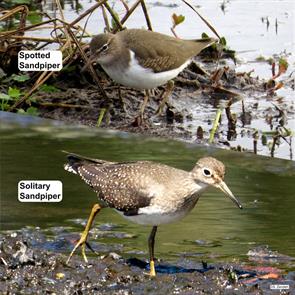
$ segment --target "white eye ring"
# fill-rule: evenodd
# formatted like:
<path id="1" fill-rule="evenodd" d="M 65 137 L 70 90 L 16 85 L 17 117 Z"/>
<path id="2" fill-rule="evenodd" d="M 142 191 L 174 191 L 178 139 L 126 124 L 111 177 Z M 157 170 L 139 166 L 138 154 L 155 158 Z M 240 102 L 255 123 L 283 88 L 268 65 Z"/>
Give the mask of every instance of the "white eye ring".
<path id="1" fill-rule="evenodd" d="M 203 168 L 202 171 L 204 176 L 207 177 L 211 177 L 212 175 L 212 173 L 210 169 L 208 168 Z"/>
<path id="2" fill-rule="evenodd" d="M 101 51 L 106 51 L 108 48 L 108 44 L 104 44 L 101 48 Z"/>

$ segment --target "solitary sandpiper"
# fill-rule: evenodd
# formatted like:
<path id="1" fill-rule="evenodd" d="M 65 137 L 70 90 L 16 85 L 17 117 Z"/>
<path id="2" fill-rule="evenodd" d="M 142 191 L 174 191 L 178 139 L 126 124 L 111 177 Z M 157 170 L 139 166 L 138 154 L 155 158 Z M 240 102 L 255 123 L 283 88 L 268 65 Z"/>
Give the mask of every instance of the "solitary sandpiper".
<path id="1" fill-rule="evenodd" d="M 209 185 L 218 188 L 224 192 L 238 207 L 242 209 L 242 205 L 234 196 L 223 180 L 225 173 L 225 167 L 223 163 L 211 157 L 201 158 L 190 172 L 178 169 L 159 163 L 148 161 L 126 162 L 111 162 L 103 160 L 87 158 L 76 154 L 68 154 L 68 163 L 63 167 L 68 171 L 78 175 L 97 193 L 99 204 L 94 204 L 85 229 L 70 255 L 67 262 L 68 262 L 78 247 L 81 246 L 84 259 L 87 263 L 85 248 L 89 231 L 95 215 L 104 207 L 110 207 L 115 209 L 119 214 L 133 222 L 144 225 L 152 225 L 152 230 L 148 240 L 150 263 L 150 276 L 156 276 L 154 261 L 154 247 L 155 237 L 158 225 L 170 223 L 181 219 L 187 215 L 195 206 L 201 194 Z"/>
<path id="2" fill-rule="evenodd" d="M 91 55 L 90 62 L 98 62 L 108 75 L 116 82 L 125 86 L 141 90 L 146 90 L 145 98 L 141 108 L 141 116 L 148 101 L 148 89 L 152 89 L 164 84 L 177 76 L 190 63 L 192 58 L 201 52 L 205 48 L 216 42 L 216 39 L 210 38 L 191 40 L 183 40 L 166 35 L 142 29 L 127 29 L 114 34 L 109 33 L 96 35 L 91 41 L 90 46 Z"/>

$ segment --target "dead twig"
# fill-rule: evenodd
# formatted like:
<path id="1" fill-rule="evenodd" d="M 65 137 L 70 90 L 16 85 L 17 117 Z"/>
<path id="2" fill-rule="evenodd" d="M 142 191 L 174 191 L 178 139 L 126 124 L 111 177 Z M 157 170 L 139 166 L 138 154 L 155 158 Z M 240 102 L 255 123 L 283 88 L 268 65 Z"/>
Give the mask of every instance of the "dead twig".
<path id="1" fill-rule="evenodd" d="M 111 32 L 111 28 L 109 23 L 106 11 L 105 6 L 102 5 L 101 7 L 102 11 L 103 19 L 104 19 L 105 27 L 107 32 Z"/>
<path id="2" fill-rule="evenodd" d="M 86 64 L 88 64 L 91 74 L 95 82 L 98 87 L 100 92 L 104 98 L 108 101 L 109 101 L 109 99 L 106 93 L 101 85 L 99 80 L 93 67 L 91 63 L 87 57 L 84 51 L 81 47 L 75 36 L 71 30 L 69 26 L 68 29 L 69 34 L 75 43 L 80 53 Z"/>
<path id="3" fill-rule="evenodd" d="M 153 31 L 152 26 L 147 10 L 145 3 L 145 2 L 146 1 L 142 0 L 141 1 L 142 10 L 143 10 L 147 25 L 149 30 L 152 31 Z"/>
<path id="4" fill-rule="evenodd" d="M 127 20 L 133 12 L 141 2 L 141 0 L 137 0 L 133 5 L 127 12 L 123 18 L 122 17 L 121 21 L 122 26 Z M 116 31 L 117 30 L 113 31 L 116 32 Z"/>
<path id="5" fill-rule="evenodd" d="M 81 20 L 86 16 L 91 13 L 96 9 L 106 2 L 108 0 L 101 0 L 99 1 L 94 5 L 87 10 L 83 13 L 77 18 L 69 24 L 71 27 L 78 23 Z"/>
<path id="6" fill-rule="evenodd" d="M 61 43 L 59 42 L 66 43 L 67 41 L 67 39 L 63 38 L 64 39 L 59 39 L 45 38 L 41 37 L 25 36 L 23 36 L 11 35 L 7 37 L 8 39 L 25 40 L 35 41 L 39 42 L 56 43 Z"/>
<path id="7" fill-rule="evenodd" d="M 126 11 L 130 11 L 129 10 L 128 4 L 123 0 L 120 0 L 120 1 L 123 5 L 125 7 Z"/>
<path id="8" fill-rule="evenodd" d="M 60 103 L 41 102 L 35 102 L 39 105 L 45 107 L 52 107 L 69 108 L 78 108 L 89 109 L 93 108 L 91 106 L 79 105 L 72 104 Z"/>
<path id="9" fill-rule="evenodd" d="M 204 22 L 218 38 L 221 39 L 221 38 L 215 29 L 206 18 L 202 16 L 200 12 L 190 3 L 186 0 L 182 0 L 182 2 L 183 2 L 193 10 Z"/>

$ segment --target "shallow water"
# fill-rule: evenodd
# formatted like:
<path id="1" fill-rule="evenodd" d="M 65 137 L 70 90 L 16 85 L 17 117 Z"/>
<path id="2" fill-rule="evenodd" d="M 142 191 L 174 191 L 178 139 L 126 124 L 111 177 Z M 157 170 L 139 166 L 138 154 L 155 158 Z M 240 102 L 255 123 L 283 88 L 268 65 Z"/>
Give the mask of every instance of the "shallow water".
<path id="1" fill-rule="evenodd" d="M 232 191 L 240 200 L 245 207 L 241 211 L 219 191 L 211 189 L 202 196 L 194 210 L 180 222 L 159 227 L 156 245 L 156 255 L 162 258 L 175 259 L 186 256 L 202 259 L 245 260 L 248 250 L 260 245 L 268 245 L 270 249 L 286 255 L 295 256 L 295 247 L 294 224 L 295 206 L 294 191 L 295 162 L 255 156 L 251 154 L 232 152 L 171 141 L 91 128 L 66 125 L 52 121 L 1 112 L 0 117 L 1 161 L 1 230 L 16 230 L 27 226 L 56 231 L 56 227 L 62 227 L 69 232 L 80 232 L 83 228 L 78 218 L 87 219 L 91 207 L 96 201 L 96 195 L 78 177 L 63 170 L 63 164 L 67 160 L 61 150 L 66 150 L 88 156 L 116 161 L 143 160 L 159 161 L 186 170 L 190 170 L 198 158 L 207 155 L 213 156 L 224 162 L 227 169 L 226 182 Z M 147 237 L 151 228 L 130 223 L 110 209 L 104 209 L 96 218 L 96 226 L 105 226 L 110 223 L 114 225 L 113 232 L 118 233 L 118 239 L 107 235 L 96 242 L 103 242 L 127 256 L 142 255 L 147 256 Z M 17 199 L 17 183 L 21 180 L 61 180 L 63 184 L 63 201 L 59 203 L 20 203 Z"/>

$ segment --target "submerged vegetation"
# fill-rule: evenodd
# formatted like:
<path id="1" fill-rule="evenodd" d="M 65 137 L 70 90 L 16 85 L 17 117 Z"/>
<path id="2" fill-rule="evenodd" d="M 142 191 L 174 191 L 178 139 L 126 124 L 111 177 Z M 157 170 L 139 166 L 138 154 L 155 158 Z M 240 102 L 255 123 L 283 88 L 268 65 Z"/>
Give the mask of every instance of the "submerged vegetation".
<path id="1" fill-rule="evenodd" d="M 58 0 L 52 1 L 53 17 L 43 10 L 42 2 L 26 0 L 7 0 L 1 5 L 0 20 L 0 110 L 81 122 L 85 124 L 153 134 L 162 136 L 177 137 L 188 140 L 213 143 L 241 151 L 245 150 L 257 153 L 262 149 L 264 154 L 275 156 L 276 151 L 283 142 L 288 144 L 290 151 L 289 158 L 292 159 L 292 131 L 286 127 L 287 119 L 293 111 L 288 105 L 281 106 L 276 103 L 278 90 L 287 87 L 295 88 L 292 76 L 281 78 L 288 68 L 288 54 L 266 58 L 258 55 L 257 62 L 270 63 L 272 69 L 268 80 L 262 80 L 254 76 L 254 70 L 249 72 L 235 72 L 228 64 L 229 59 L 236 63 L 238 58 L 234 50 L 229 46 L 230 40 L 219 36 L 216 29 L 203 17 L 197 9 L 183 0 L 208 26 L 208 31 L 201 36 L 205 38 L 213 34 L 219 38 L 219 43 L 203 51 L 198 64 L 194 63 L 175 79 L 175 90 L 162 116 L 155 117 L 159 97 L 151 101 L 146 112 L 150 126 L 144 129 L 131 123 L 132 114 L 137 110 L 143 93 L 121 87 L 116 87 L 98 67 L 99 76 L 91 64 L 88 72 L 81 73 L 84 64 L 88 62 L 89 52 L 88 43 L 91 35 L 88 31 L 87 23 L 90 16 L 98 10 L 102 14 L 104 23 L 99 24 L 107 31 L 116 32 L 125 28 L 125 23 L 135 11 L 142 10 L 145 24 L 151 31 L 153 27 L 145 1 L 139 0 L 131 4 L 121 1 L 125 13 L 122 18 L 114 8 L 111 1 L 103 0 L 96 2 L 85 11 L 78 0 L 71 3 L 73 9 L 81 14 L 70 22 L 65 19 L 63 12 L 64 3 Z M 19 72 L 17 56 L 20 50 L 41 50 L 48 48 L 61 50 L 63 55 L 63 69 L 59 72 Z M 200 100 L 215 107 L 215 117 L 205 118 L 200 122 L 194 123 L 192 112 L 200 104 Z M 172 13 L 171 31 L 177 38 L 176 27 L 189 20 L 184 15 Z M 266 122 L 272 130 L 264 130 L 250 124 L 253 117 Z M 248 101 L 251 96 L 269 100 L 268 109 L 259 109 L 258 102 Z M 252 148 L 239 143 L 239 139 L 246 135 L 253 140 Z M 186 109 L 180 109 L 178 100 L 183 100 Z M 42 37 L 31 34 L 36 30 L 42 32 Z M 219 8 L 226 10 L 226 2 Z M 159 87 L 161 94 L 165 91 L 164 87 Z M 85 21 L 85 25 L 81 26 L 81 21 Z M 268 147 L 268 154 L 263 148 Z"/>

